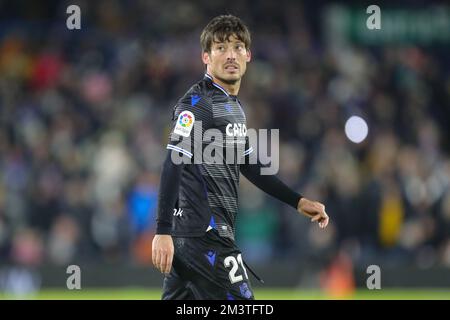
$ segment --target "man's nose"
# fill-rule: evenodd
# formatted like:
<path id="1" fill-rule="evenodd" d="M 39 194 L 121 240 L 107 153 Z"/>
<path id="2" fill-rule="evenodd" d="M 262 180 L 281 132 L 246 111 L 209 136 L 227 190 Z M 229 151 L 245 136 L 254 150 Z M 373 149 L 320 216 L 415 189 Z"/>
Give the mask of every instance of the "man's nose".
<path id="1" fill-rule="evenodd" d="M 227 53 L 227 60 L 235 60 L 236 58 L 236 53 L 234 49 L 232 48 L 228 50 Z"/>

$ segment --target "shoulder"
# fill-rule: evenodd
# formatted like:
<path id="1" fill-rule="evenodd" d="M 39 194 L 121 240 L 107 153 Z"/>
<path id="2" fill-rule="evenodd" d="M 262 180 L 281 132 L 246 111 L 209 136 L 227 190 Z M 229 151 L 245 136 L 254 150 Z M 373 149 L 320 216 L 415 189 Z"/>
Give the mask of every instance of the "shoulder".
<path id="1" fill-rule="evenodd" d="M 202 79 L 189 88 L 185 94 L 179 99 L 178 104 L 182 104 L 187 105 L 210 108 L 212 105 L 212 99 L 214 92 L 214 88 L 208 80 Z"/>
<path id="2" fill-rule="evenodd" d="M 214 91 L 209 87 L 213 87 L 209 82 L 204 79 L 195 84 L 180 98 L 176 104 L 173 109 L 172 120 L 174 120 L 182 114 L 186 114 L 189 115 L 197 120 L 207 121 L 211 121 L 213 117 L 213 105 L 212 96 Z"/>

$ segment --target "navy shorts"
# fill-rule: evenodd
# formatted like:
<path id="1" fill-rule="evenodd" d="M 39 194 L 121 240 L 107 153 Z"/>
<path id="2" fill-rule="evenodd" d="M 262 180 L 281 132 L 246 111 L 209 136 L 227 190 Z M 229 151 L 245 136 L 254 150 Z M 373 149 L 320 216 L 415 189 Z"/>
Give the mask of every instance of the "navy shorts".
<path id="1" fill-rule="evenodd" d="M 174 247 L 174 257 L 170 274 L 164 277 L 162 300 L 253 300 L 254 296 L 249 279 L 247 270 L 242 258 L 241 252 L 233 241 L 227 238 L 220 237 L 216 230 L 212 229 L 200 237 L 173 237 Z"/>

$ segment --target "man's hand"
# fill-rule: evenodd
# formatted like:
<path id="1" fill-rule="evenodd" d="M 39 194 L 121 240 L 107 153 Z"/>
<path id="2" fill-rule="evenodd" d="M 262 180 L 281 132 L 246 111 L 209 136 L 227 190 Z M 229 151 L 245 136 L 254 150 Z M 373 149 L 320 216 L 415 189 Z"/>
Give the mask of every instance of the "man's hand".
<path id="1" fill-rule="evenodd" d="M 170 272 L 172 264 L 174 252 L 174 249 L 172 237 L 169 235 L 158 235 L 157 233 L 154 237 L 152 244 L 152 261 L 154 266 L 163 273 L 167 274 Z"/>
<path id="2" fill-rule="evenodd" d="M 318 222 L 320 228 L 325 228 L 328 224 L 329 218 L 325 211 L 325 207 L 322 203 L 314 201 L 309 200 L 305 198 L 301 198 L 298 204 L 297 210 L 310 218 L 312 222 Z"/>

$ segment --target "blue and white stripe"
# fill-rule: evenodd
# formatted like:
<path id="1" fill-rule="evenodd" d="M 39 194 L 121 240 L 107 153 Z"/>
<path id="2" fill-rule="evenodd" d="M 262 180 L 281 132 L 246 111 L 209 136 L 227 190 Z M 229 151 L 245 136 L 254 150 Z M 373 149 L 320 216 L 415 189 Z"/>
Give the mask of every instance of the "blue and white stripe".
<path id="1" fill-rule="evenodd" d="M 250 147 L 248 150 L 244 151 L 243 155 L 245 156 L 248 155 L 253 152 L 253 147 Z"/>
<path id="2" fill-rule="evenodd" d="M 205 76 L 212 80 L 212 84 L 217 88 L 221 90 L 228 98 L 229 96 L 229 95 L 227 91 L 221 86 L 217 84 L 213 81 L 213 79 L 210 75 L 206 73 Z"/>
<path id="3" fill-rule="evenodd" d="M 167 147 L 167 149 L 173 150 L 181 153 L 189 157 L 190 158 L 192 158 L 193 154 L 188 151 L 183 149 L 179 147 L 174 145 L 168 144 Z"/>

